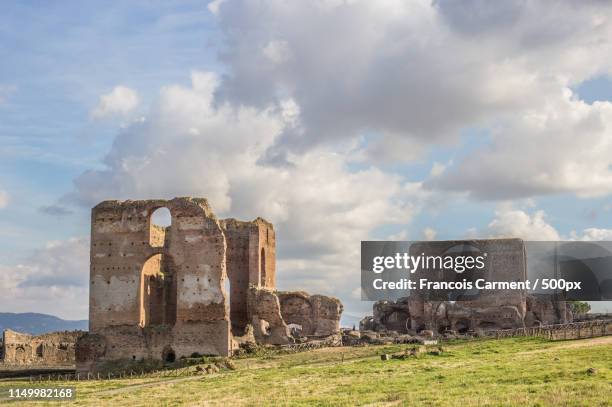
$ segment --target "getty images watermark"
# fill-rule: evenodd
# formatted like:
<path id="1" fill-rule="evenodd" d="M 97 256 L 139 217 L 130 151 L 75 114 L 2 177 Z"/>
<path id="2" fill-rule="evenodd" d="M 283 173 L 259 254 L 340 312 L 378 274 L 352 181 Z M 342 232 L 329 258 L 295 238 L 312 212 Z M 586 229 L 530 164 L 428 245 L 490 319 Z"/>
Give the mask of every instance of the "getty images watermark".
<path id="1" fill-rule="evenodd" d="M 490 239 L 486 240 L 436 241 L 432 242 L 412 241 L 363 241 L 361 247 L 361 291 L 363 300 L 391 300 L 417 293 L 427 299 L 445 301 L 471 301 L 486 295 L 507 295 L 511 293 L 525 293 L 551 295 L 560 300 L 603 301 L 612 300 L 612 242 L 583 242 L 563 241 L 545 242 L 523 241 L 519 239 Z"/>

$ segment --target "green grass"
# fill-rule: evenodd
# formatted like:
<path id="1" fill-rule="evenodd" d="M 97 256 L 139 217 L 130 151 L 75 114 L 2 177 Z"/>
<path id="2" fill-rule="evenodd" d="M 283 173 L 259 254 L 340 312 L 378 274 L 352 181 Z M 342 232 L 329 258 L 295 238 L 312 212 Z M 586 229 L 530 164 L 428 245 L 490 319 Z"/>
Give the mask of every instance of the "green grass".
<path id="1" fill-rule="evenodd" d="M 507 406 L 606 406 L 612 404 L 612 337 L 585 340 L 553 342 L 532 338 L 517 338 L 444 344 L 445 352 L 437 356 L 428 354 L 404 360 L 380 361 L 380 354 L 404 351 L 409 345 L 331 348 L 293 354 L 276 354 L 234 360 L 236 370 L 225 370 L 218 374 L 180 378 L 153 376 L 147 378 L 82 382 L 76 383 L 78 398 L 72 405 L 152 406 L 156 405 L 295 405 L 300 406 L 323 405 L 428 405 L 471 406 L 476 405 Z M 0 388 L 25 383 L 2 381 Z M 586 373 L 590 367 L 597 369 L 595 374 Z"/>

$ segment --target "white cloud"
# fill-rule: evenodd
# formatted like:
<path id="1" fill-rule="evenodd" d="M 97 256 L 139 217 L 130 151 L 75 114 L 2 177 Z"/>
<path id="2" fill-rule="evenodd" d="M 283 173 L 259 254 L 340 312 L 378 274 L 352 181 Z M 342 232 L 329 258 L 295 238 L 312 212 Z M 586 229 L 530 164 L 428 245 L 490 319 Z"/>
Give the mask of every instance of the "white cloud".
<path id="1" fill-rule="evenodd" d="M 587 3 L 578 9 L 570 2 L 561 2 L 552 7 L 536 2 L 483 3 L 479 1 L 462 2 L 461 7 L 447 1 L 362 1 L 280 2 L 271 0 L 254 2 L 244 1 L 227 2 L 217 13 L 220 27 L 227 40 L 220 57 L 229 66 L 229 74 L 219 93 L 229 100 L 263 107 L 288 95 L 294 98 L 303 111 L 305 137 L 288 131 L 277 142 L 277 148 L 300 150 L 322 143 L 366 133 L 385 135 L 382 141 L 393 145 L 406 138 L 426 144 L 452 140 L 462 127 L 495 122 L 504 115 L 542 106 L 562 89 L 599 73 L 612 71 L 612 64 L 606 56 L 611 49 L 612 9 L 609 5 Z M 379 147 L 379 154 L 394 150 Z M 290 50 L 291 59 L 285 58 L 286 50 Z"/>
<path id="2" fill-rule="evenodd" d="M 612 241 L 612 229 L 590 228 L 586 228 L 588 229 L 584 229 L 581 235 L 572 230 L 570 240 L 593 241 Z"/>
<path id="3" fill-rule="evenodd" d="M 434 229 L 430 227 L 426 227 L 423 231 L 423 239 L 429 241 L 435 240 L 437 233 L 438 232 Z"/>
<path id="4" fill-rule="evenodd" d="M 333 149 L 321 146 L 299 155 L 288 154 L 286 165 L 280 167 L 263 164 L 260 159 L 286 128 L 294 126 L 301 121 L 300 106 L 288 99 L 280 109 L 276 107 L 233 107 L 227 104 L 214 105 L 214 96 L 219 82 L 215 74 L 194 72 L 192 76 L 192 87 L 168 86 L 162 89 L 158 99 L 153 103 L 146 121 L 131 124 L 118 134 L 105 160 L 106 169 L 86 171 L 74 181 L 77 187 L 72 197 L 89 206 L 105 199 L 148 199 L 152 197 L 199 196 L 208 198 L 217 215 L 249 219 L 262 216 L 275 223 L 278 239 L 278 279 L 280 288 L 301 288 L 330 293 L 349 298 L 351 289 L 359 285 L 359 241 L 367 238 L 374 229 L 389 223 L 408 224 L 421 203 L 421 187 L 419 183 L 405 183 L 400 176 L 386 173 L 373 166 L 363 166 L 358 170 L 350 170 L 351 148 L 340 144 Z"/>
<path id="5" fill-rule="evenodd" d="M 219 14 L 219 10 L 222 4 L 226 2 L 228 0 L 213 0 L 208 3 L 207 7 L 210 12 L 215 16 Z"/>
<path id="6" fill-rule="evenodd" d="M 116 115 L 125 116 L 132 112 L 139 104 L 139 97 L 137 92 L 129 87 L 121 86 L 115 86 L 111 92 L 100 96 L 98 104 L 90 113 L 91 117 L 95 119 L 100 119 Z"/>
<path id="7" fill-rule="evenodd" d="M 422 160 L 432 145 L 458 145 L 460 131 L 470 128 L 486 129 L 490 137 L 470 146 L 476 152 L 464 155 L 442 173 L 442 166 L 435 167 L 426 187 L 469 192 L 474 197 L 486 199 L 506 199 L 564 192 L 590 196 L 612 193 L 612 173 L 608 167 L 612 147 L 609 138 L 612 108 L 608 102 L 587 106 L 568 90 L 595 76 L 612 74 L 612 61 L 606 56 L 612 54 L 612 4 L 585 2 L 578 7 L 571 1 L 555 2 L 555 8 L 540 2 L 511 1 L 503 2 L 463 1 L 459 7 L 453 1 L 324 1 L 314 2 L 242 1 L 226 2 L 216 15 L 226 41 L 220 57 L 229 70 L 218 91 L 219 99 L 264 108 L 289 97 L 301 107 L 301 126 L 285 128 L 267 154 L 270 162 L 282 162 L 285 155 L 364 136 L 361 159 L 367 162 Z"/>
<path id="8" fill-rule="evenodd" d="M 448 166 L 449 165 L 453 163 L 445 164 L 443 164 L 438 162 L 434 162 L 430 171 L 430 176 L 435 177 L 442 175 L 445 171 Z"/>
<path id="9" fill-rule="evenodd" d="M 270 42 L 263 48 L 263 52 L 265 56 L 269 58 L 273 63 L 278 64 L 284 63 L 290 59 L 291 53 L 287 42 L 275 40 Z"/>
<path id="10" fill-rule="evenodd" d="M 54 241 L 47 243 L 45 247 L 34 250 L 29 257 L 20 264 L 14 265 L 0 264 L 0 309 L 12 312 L 38 312 L 47 313 L 70 319 L 82 319 L 87 318 L 88 301 L 89 251 L 89 240 L 85 238 L 74 238 L 62 241 Z"/>
<path id="11" fill-rule="evenodd" d="M 607 241 L 612 240 L 612 229 L 592 228 L 586 228 L 580 233 L 572 230 L 569 235 L 565 235 L 558 232 L 555 227 L 548 222 L 546 213 L 542 210 L 535 210 L 532 214 L 516 208 L 510 203 L 502 203 L 495 212 L 495 217 L 488 225 L 486 229 L 479 232 L 475 229 L 468 230 L 467 234 L 468 238 L 476 238 L 484 236 L 492 238 L 507 237 L 521 238 L 525 240 L 538 241 L 576 240 L 581 241 Z M 527 204 L 533 204 L 529 200 Z"/>
<path id="12" fill-rule="evenodd" d="M 489 199 L 507 199 L 554 193 L 573 193 L 581 197 L 603 196 L 612 193 L 612 140 L 610 136 L 612 129 L 612 102 L 597 102 L 591 105 L 575 99 L 569 90 L 543 108 L 529 110 L 513 117 L 496 130 L 492 144 L 479 149 L 441 176 L 428 181 L 427 185 L 448 190 L 468 191 L 475 197 Z"/>
<path id="13" fill-rule="evenodd" d="M 0 190 L 0 209 L 6 208 L 8 206 L 9 202 L 9 195 L 6 191 L 2 190 Z"/>
<path id="14" fill-rule="evenodd" d="M 538 241 L 554 241 L 562 239 L 556 229 L 546 221 L 546 213 L 542 210 L 535 211 L 532 215 L 516 208 L 515 210 L 511 205 L 502 205 L 495 213 L 495 218 L 488 225 L 486 232 L 490 237 L 495 238 L 506 237 L 521 238 L 525 240 Z"/>

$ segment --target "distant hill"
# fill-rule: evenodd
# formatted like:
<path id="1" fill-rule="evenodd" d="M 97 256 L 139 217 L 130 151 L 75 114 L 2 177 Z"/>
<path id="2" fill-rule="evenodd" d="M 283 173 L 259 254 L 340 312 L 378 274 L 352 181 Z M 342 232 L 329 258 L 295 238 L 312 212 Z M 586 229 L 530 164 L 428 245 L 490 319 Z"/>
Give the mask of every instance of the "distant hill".
<path id="1" fill-rule="evenodd" d="M 44 333 L 57 331 L 88 330 L 88 320 L 65 320 L 51 315 L 36 313 L 0 313 L 0 333 L 7 328 L 15 331 L 37 335 Z"/>

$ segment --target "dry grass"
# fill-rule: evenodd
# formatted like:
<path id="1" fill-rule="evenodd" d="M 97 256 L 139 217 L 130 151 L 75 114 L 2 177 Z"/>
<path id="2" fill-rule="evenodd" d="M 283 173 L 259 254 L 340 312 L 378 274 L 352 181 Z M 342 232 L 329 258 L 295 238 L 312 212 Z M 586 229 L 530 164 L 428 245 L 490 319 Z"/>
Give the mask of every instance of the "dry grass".
<path id="1" fill-rule="evenodd" d="M 381 361 L 379 354 L 402 351 L 407 345 L 331 348 L 288 355 L 272 355 L 235 361 L 237 369 L 212 375 L 181 378 L 152 377 L 147 379 L 77 382 L 78 399 L 69 405 L 112 405 L 116 406 L 189 405 L 231 406 L 250 405 L 295 405 L 300 406 L 323 405 L 377 405 L 385 406 L 408 405 L 482 406 L 519 405 L 607 406 L 612 398 L 612 337 L 562 342 L 551 342 L 530 338 L 508 339 L 457 343 L 445 346 L 446 352 L 439 356 L 430 355 L 404 360 Z M 25 383 L 1 382 L 0 388 Z M 590 366 L 598 370 L 594 375 L 586 373 Z"/>

